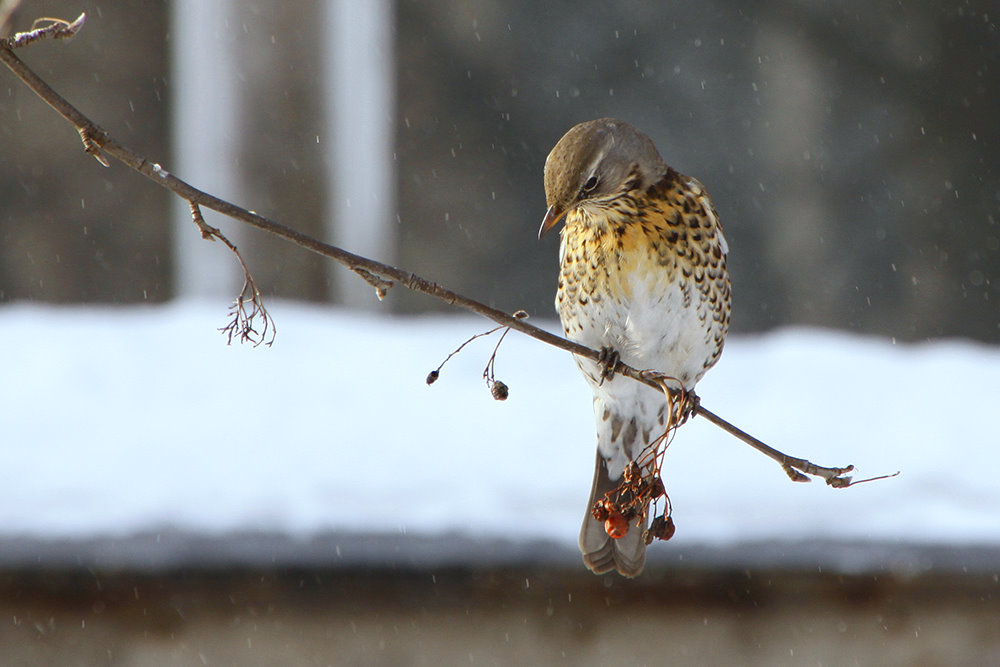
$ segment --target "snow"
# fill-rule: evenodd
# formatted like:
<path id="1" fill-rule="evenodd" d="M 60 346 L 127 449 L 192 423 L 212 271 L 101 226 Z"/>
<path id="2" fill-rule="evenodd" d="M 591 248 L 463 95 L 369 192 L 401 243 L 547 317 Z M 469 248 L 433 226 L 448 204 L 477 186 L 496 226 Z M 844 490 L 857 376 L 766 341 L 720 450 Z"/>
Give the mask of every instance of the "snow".
<path id="1" fill-rule="evenodd" d="M 433 536 L 456 533 L 476 540 L 550 540 L 573 547 L 590 487 L 595 443 L 590 393 L 568 354 L 516 333 L 508 335 L 496 359 L 497 377 L 510 385 L 510 400 L 494 402 L 481 377 L 497 336 L 474 341 L 448 363 L 433 387 L 423 380 L 458 344 L 492 324 L 470 316 L 396 317 L 277 302 L 268 304 L 280 330 L 273 348 L 228 345 L 217 329 L 226 322 L 225 304 L 186 303 L 154 307 L 48 307 L 19 304 L 0 308 L 0 349 L 4 350 L 0 403 L 0 541 L 118 538 L 166 529 L 207 536 L 252 531 L 308 539 L 331 532 Z M 902 471 L 898 477 L 839 490 L 818 482 L 795 484 L 770 460 L 700 418 L 682 427 L 667 454 L 664 477 L 678 530 L 671 545 L 694 546 L 805 540 L 997 547 L 1000 543 L 1000 449 L 996 440 L 1000 349 L 967 342 L 939 341 L 911 345 L 829 331 L 794 329 L 759 336 L 731 338 L 720 362 L 698 386 L 703 405 L 779 449 L 823 465 L 856 464 L 858 478 Z"/>

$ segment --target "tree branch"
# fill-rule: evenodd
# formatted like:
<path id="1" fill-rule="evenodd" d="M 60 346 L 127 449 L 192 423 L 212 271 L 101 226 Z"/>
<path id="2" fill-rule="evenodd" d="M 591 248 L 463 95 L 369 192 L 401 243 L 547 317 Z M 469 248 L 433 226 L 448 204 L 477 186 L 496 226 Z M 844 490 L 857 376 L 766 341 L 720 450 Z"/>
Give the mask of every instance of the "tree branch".
<path id="1" fill-rule="evenodd" d="M 536 327 L 525 320 L 472 299 L 412 273 L 347 251 L 316 239 L 270 219 L 209 194 L 172 175 L 169 171 L 115 141 L 108 132 L 91 121 L 61 96 L 15 55 L 12 49 L 41 39 L 73 36 L 82 26 L 85 14 L 72 23 L 47 19 L 53 23 L 26 33 L 19 33 L 9 39 L 0 39 L 0 57 L 10 70 L 43 100 L 78 130 L 86 152 L 106 166 L 110 166 L 105 156 L 110 156 L 189 202 L 194 220 L 206 238 L 219 238 L 235 252 L 236 248 L 215 229 L 205 224 L 198 209 L 205 207 L 284 239 L 310 251 L 338 262 L 358 274 L 374 286 L 380 299 L 394 283 L 478 314 L 545 343 L 596 362 L 601 360 L 600 352 Z M 808 475 L 822 477 L 829 485 L 839 488 L 849 486 L 854 482 L 844 475 L 854 467 L 826 467 L 816 465 L 804 459 L 789 456 L 765 444 L 703 407 L 694 400 L 692 414 L 703 417 L 777 462 L 793 481 L 809 481 Z M 648 386 L 657 391 L 665 391 L 663 377 L 619 363 L 616 372 Z M 248 279 L 237 303 L 238 308 L 249 286 L 253 307 L 258 305 L 259 294 L 242 259 L 237 253 Z M 232 324 L 226 330 L 232 335 Z"/>

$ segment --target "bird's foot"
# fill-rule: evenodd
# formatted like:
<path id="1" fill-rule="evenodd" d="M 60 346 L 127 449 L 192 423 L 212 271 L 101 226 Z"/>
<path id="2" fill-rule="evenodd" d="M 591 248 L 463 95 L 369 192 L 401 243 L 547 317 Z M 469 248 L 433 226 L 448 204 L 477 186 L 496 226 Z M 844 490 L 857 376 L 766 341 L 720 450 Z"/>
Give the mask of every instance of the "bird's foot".
<path id="1" fill-rule="evenodd" d="M 675 413 L 675 423 L 678 425 L 684 424 L 687 420 L 695 414 L 700 403 L 700 399 L 693 390 L 675 389 L 670 389 L 671 404 Z"/>
<path id="2" fill-rule="evenodd" d="M 613 379 L 620 362 L 620 355 L 615 349 L 609 346 L 605 346 L 600 349 L 600 355 L 597 363 L 601 366 L 600 381 L 602 385 L 604 381 Z"/>
<path id="3" fill-rule="evenodd" d="M 656 383 L 664 393 L 668 400 L 672 414 L 670 423 L 674 426 L 678 426 L 684 423 L 697 412 L 701 399 L 691 390 L 686 390 L 677 378 L 652 370 L 647 370 L 640 373 L 644 379 Z"/>

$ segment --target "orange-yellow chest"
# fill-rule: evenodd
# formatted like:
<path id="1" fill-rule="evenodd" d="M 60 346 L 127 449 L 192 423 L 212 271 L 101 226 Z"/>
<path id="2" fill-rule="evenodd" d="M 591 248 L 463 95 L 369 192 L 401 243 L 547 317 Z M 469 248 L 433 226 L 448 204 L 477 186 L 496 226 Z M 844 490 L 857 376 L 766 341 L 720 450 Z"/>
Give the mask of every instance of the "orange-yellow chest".
<path id="1" fill-rule="evenodd" d="M 600 215 L 578 208 L 568 213 L 560 250 L 560 274 L 557 308 L 569 315 L 578 310 L 590 310 L 589 305 L 604 310 L 598 305 L 606 300 L 623 305 L 629 303 L 640 293 L 662 291 L 676 279 L 679 258 L 684 252 L 680 247 L 683 238 L 682 230 L 671 230 L 668 224 L 629 219 L 616 212 Z"/>
<path id="2" fill-rule="evenodd" d="M 619 352 L 623 361 L 637 368 L 651 368 L 670 374 L 691 387 L 718 356 L 728 324 L 728 278 L 725 273 L 724 244 L 713 213 L 695 214 L 661 200 L 641 211 L 629 210 L 627 204 L 604 208 L 580 206 L 570 211 L 563 231 L 560 253 L 561 268 L 556 303 L 566 336 L 594 349 L 610 346 Z M 590 376 L 588 365 L 581 362 L 581 368 Z"/>

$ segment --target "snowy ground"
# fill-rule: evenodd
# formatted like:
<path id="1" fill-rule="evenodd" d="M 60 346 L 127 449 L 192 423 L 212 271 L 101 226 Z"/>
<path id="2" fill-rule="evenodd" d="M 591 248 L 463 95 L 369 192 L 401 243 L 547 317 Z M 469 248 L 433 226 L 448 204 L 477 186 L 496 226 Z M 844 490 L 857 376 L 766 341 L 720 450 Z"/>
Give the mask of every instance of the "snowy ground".
<path id="1" fill-rule="evenodd" d="M 567 354 L 521 335 L 509 334 L 497 358 L 497 376 L 511 386 L 508 402 L 493 401 L 480 376 L 494 343 L 478 340 L 449 362 L 435 386 L 427 387 L 423 378 L 458 344 L 490 323 L 466 316 L 402 318 L 348 313 L 281 302 L 270 304 L 280 331 L 273 349 L 228 346 L 216 330 L 225 320 L 225 304 L 130 308 L 60 308 L 19 305 L 0 307 L 0 374 L 0 542 L 113 538 L 165 530 L 210 536 L 242 531 L 288 535 L 303 539 L 332 532 L 429 538 L 456 532 L 474 540 L 549 540 L 574 545 L 591 482 L 594 440 L 589 392 Z M 1000 394 L 1000 349 L 958 341 L 910 345 L 815 330 L 788 330 L 764 336 L 731 339 L 721 361 L 698 387 L 705 406 L 780 449 L 824 465 L 856 464 L 859 478 L 901 471 L 900 477 L 836 491 L 820 482 L 793 484 L 773 462 L 699 418 L 682 428 L 667 454 L 664 477 L 678 529 L 671 547 L 806 540 L 998 547 L 1000 543 L 1000 452 L 996 423 Z"/>

